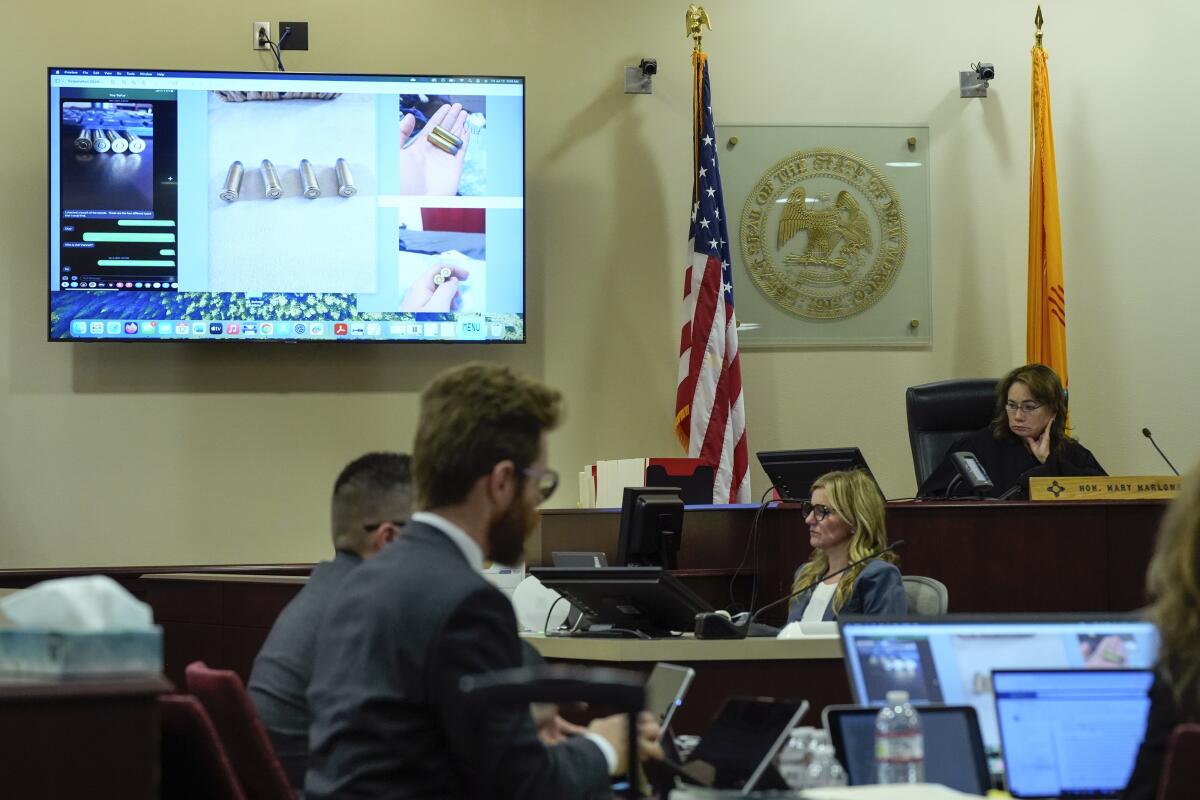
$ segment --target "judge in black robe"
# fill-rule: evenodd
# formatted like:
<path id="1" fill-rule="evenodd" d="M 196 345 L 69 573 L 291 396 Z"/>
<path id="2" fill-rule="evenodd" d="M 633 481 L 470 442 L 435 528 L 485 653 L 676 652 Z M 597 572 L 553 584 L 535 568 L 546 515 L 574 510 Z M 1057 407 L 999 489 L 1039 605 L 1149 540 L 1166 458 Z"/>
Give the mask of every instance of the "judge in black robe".
<path id="1" fill-rule="evenodd" d="M 1038 476 L 1087 476 L 1107 474 L 1092 453 L 1065 432 L 1066 395 L 1056 374 L 1050 368 L 1040 364 L 1031 364 L 1012 370 L 997 386 L 996 414 L 988 427 L 974 432 L 954 442 L 939 465 L 920 486 L 917 496 L 929 498 L 971 495 L 971 488 L 963 481 L 955 481 L 958 473 L 950 456 L 961 450 L 973 453 L 990 478 L 994 488 L 986 494 L 993 497 L 1015 496 L 1010 490 L 1027 493 L 1028 478 Z"/>

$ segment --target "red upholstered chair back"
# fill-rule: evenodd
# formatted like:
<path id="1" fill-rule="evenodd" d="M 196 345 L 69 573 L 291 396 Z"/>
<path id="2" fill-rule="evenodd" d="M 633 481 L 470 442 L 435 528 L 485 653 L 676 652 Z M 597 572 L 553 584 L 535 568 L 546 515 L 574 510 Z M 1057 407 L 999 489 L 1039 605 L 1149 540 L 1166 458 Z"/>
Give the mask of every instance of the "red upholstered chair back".
<path id="1" fill-rule="evenodd" d="M 159 697 L 162 732 L 161 761 L 161 800 L 246 800 L 212 722 L 204 708 L 194 696 L 180 694 L 166 694 Z"/>
<path id="2" fill-rule="evenodd" d="M 188 665 L 185 672 L 187 687 L 201 702 L 211 718 L 248 800 L 293 800 L 295 796 L 290 787 L 285 773 L 276 756 L 269 738 L 254 708 L 239 676 L 234 671 L 208 668 L 203 662 L 197 661 Z"/>
<path id="3" fill-rule="evenodd" d="M 1159 784 L 1158 800 L 1196 800 L 1200 785 L 1200 724 L 1186 723 L 1176 726 L 1170 738 Z"/>

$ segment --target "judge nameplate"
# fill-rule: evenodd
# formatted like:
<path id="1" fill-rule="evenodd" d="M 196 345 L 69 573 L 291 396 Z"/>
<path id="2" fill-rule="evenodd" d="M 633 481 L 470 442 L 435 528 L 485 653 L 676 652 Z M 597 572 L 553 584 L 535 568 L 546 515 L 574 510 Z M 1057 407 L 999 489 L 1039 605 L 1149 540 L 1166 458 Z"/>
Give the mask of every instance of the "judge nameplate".
<path id="1" fill-rule="evenodd" d="M 1059 501 L 1169 499 L 1176 497 L 1181 485 L 1181 478 L 1173 475 L 1147 476 L 1031 477 L 1029 481 L 1030 499 L 1036 501 Z"/>

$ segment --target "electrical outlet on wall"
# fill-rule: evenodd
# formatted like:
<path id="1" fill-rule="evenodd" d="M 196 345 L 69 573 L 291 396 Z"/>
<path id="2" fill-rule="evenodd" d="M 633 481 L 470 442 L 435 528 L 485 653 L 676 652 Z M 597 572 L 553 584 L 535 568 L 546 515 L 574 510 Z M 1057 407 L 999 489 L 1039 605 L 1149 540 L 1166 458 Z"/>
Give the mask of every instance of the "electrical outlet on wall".
<path id="1" fill-rule="evenodd" d="M 252 23 L 252 45 L 254 50 L 266 50 L 270 48 L 265 42 L 271 39 L 271 23 L 268 21 L 256 21 Z"/>

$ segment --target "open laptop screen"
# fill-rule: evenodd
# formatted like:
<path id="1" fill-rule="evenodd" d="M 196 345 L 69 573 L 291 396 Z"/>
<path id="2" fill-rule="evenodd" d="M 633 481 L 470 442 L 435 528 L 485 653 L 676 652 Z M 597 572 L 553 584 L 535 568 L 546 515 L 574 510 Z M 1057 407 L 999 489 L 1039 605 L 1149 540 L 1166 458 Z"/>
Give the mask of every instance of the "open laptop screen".
<path id="1" fill-rule="evenodd" d="M 988 769 L 974 709 L 969 706 L 931 706 L 921 708 L 919 713 L 923 732 L 925 757 L 924 772 L 926 782 L 941 784 L 968 794 L 984 795 L 990 787 Z M 876 709 L 852 706 L 826 706 L 822 716 L 840 761 L 845 765 L 850 786 L 878 783 L 875 756 L 875 733 Z"/>
<path id="2" fill-rule="evenodd" d="M 993 671 L 993 682 L 1009 792 L 1015 797 L 1115 797 L 1125 789 L 1145 732 L 1153 673 L 1149 670 L 1043 670 L 1013 671 Z"/>
<path id="3" fill-rule="evenodd" d="M 953 615 L 926 618 L 844 617 L 839 624 L 852 695 L 856 704 L 882 706 L 888 689 L 907 690 L 914 705 L 937 703 L 974 706 L 986 750 L 998 753 L 1000 745 L 991 686 L 991 672 L 998 669 L 1131 668 L 1148 669 L 1154 664 L 1159 641 L 1152 623 L 1129 616 L 1110 614 L 1056 615 Z"/>

